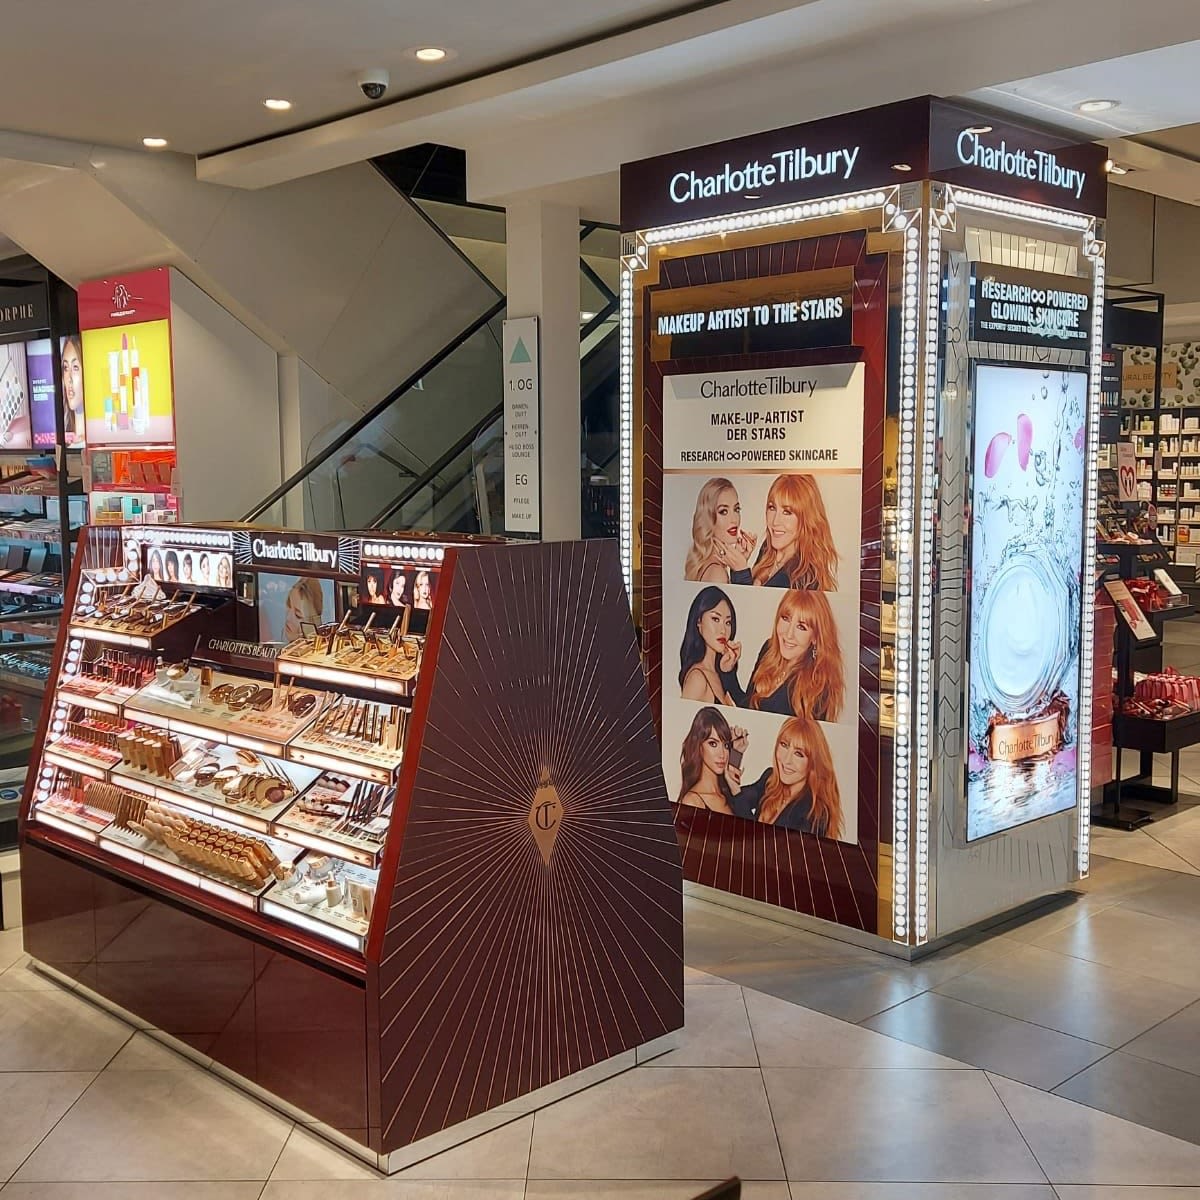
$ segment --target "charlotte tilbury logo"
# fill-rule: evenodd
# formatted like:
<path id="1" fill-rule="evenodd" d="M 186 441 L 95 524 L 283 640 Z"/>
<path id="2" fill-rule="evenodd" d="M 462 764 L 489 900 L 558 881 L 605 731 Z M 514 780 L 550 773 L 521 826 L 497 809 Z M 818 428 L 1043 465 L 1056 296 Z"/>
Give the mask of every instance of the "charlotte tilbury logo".
<path id="1" fill-rule="evenodd" d="M 563 819 L 563 810 L 557 790 L 554 785 L 548 768 L 543 766 L 540 773 L 538 785 L 534 793 L 527 817 L 527 824 L 533 836 L 544 865 L 549 866 L 552 853 Z"/>

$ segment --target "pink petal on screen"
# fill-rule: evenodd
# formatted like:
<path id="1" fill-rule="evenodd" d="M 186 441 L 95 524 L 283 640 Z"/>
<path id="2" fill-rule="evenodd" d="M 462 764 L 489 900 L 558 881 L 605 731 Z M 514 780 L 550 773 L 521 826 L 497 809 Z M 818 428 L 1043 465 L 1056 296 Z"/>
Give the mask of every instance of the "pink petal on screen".
<path id="1" fill-rule="evenodd" d="M 1075 436 L 1074 442 L 1076 449 L 1082 453 L 1084 445 L 1085 435 L 1085 426 L 1081 426 Z"/>
<path id="2" fill-rule="evenodd" d="M 1012 441 L 1011 437 L 1008 433 L 1000 432 L 993 437 L 987 448 L 985 455 L 985 477 L 990 478 L 994 477 L 1001 465 L 1007 450 Z"/>
<path id="3" fill-rule="evenodd" d="M 1028 465 L 1033 437 L 1033 425 L 1031 420 L 1026 414 L 1020 413 L 1017 420 L 1017 446 L 1018 462 L 1022 471 L 1026 470 Z"/>

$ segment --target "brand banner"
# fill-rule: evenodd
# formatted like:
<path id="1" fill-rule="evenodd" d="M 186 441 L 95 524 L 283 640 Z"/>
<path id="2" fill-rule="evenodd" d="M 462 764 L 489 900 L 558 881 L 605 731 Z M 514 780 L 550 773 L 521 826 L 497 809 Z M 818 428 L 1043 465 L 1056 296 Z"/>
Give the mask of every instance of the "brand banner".
<path id="1" fill-rule="evenodd" d="M 671 375 L 664 377 L 663 600 L 663 770 L 676 802 L 843 841 L 857 842 L 859 617 L 865 369 L 857 362 L 806 368 Z"/>
<path id="2" fill-rule="evenodd" d="M 973 263 L 970 281 L 970 338 L 982 342 L 1087 351 L 1090 343 L 1092 298 L 1090 280 L 982 263 Z"/>
<path id="3" fill-rule="evenodd" d="M 78 289 L 79 328 L 85 330 L 170 319 L 170 274 L 168 268 L 157 268 L 140 272 L 83 282 Z"/>
<path id="4" fill-rule="evenodd" d="M 0 286 L 0 338 L 39 331 L 48 328 L 49 323 L 47 290 L 43 284 Z"/>
<path id="5" fill-rule="evenodd" d="M 766 352 L 823 346 L 851 345 L 853 338 L 853 271 L 846 268 L 766 277 L 729 284 L 713 284 L 651 293 L 650 343 L 652 361 Z"/>

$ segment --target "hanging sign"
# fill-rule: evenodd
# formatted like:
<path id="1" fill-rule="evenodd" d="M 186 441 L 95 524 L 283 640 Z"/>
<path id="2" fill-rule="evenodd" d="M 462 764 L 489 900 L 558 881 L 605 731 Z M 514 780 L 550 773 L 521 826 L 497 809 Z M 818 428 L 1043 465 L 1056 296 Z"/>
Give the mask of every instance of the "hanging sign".
<path id="1" fill-rule="evenodd" d="M 506 319 L 503 326 L 504 448 L 504 464 L 505 528 L 510 533 L 539 534 L 541 501 L 540 476 L 540 374 L 538 317 Z"/>
<path id="2" fill-rule="evenodd" d="M 1089 280 L 1067 276 L 975 262 L 972 267 L 970 286 L 970 337 L 974 341 L 1062 349 L 1088 350 L 1091 333 L 1091 285 Z"/>

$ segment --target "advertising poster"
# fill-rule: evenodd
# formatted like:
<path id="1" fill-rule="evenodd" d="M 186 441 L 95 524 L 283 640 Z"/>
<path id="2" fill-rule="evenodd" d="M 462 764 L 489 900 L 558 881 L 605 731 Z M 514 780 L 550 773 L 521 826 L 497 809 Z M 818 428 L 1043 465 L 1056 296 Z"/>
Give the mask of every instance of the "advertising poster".
<path id="1" fill-rule="evenodd" d="M 857 841 L 859 616 L 864 369 L 860 363 L 667 376 L 664 380 L 663 637 L 663 767 L 672 801 L 852 843 Z"/>
<path id="2" fill-rule="evenodd" d="M 1074 807 L 1076 802 L 1080 667 L 1080 579 L 1083 557 L 1083 505 L 1087 380 L 1085 372 L 1016 367 L 980 366 L 975 379 L 971 562 L 967 838 L 970 842 Z"/>
<path id="3" fill-rule="evenodd" d="M 27 342 L 27 352 L 33 443 L 34 448 L 53 448 L 56 443 L 54 404 L 58 390 L 55 386 L 52 348 L 49 338 Z M 64 418 L 65 445 L 81 449 L 84 442 L 84 413 L 82 355 L 79 337 L 61 338 L 61 352 L 63 375 Z"/>
<path id="4" fill-rule="evenodd" d="M 146 574 L 158 582 L 179 583 L 183 589 L 212 590 L 233 590 L 233 561 L 230 552 L 179 547 L 153 546 L 146 550 Z"/>
<path id="5" fill-rule="evenodd" d="M 107 328 L 85 329 L 82 334 L 86 441 L 93 446 L 170 444 L 174 438 L 170 324 L 166 319 Z"/>
<path id="6" fill-rule="evenodd" d="M 258 577 L 259 641 L 266 643 L 289 644 L 303 635 L 303 625 L 320 626 L 335 621 L 334 580 L 262 572 Z"/>
<path id="7" fill-rule="evenodd" d="M 31 435 L 29 389 L 26 349 L 24 343 L 0 344 L 0 449 L 30 449 L 32 444 Z"/>

